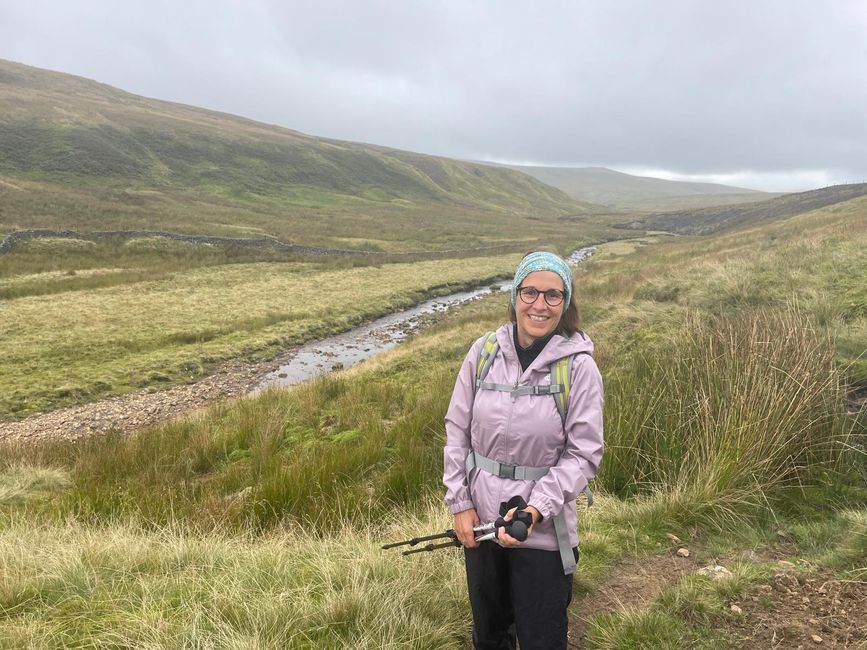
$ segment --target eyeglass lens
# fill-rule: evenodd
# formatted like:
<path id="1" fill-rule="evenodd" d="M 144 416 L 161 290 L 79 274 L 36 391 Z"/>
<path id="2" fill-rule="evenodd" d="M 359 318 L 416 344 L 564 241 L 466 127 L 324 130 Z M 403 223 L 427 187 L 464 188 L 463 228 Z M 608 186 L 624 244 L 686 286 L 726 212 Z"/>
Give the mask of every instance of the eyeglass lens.
<path id="1" fill-rule="evenodd" d="M 556 289 L 551 289 L 541 292 L 540 291 L 534 287 L 521 287 L 519 290 L 519 294 L 522 300 L 526 303 L 531 304 L 535 302 L 539 295 L 541 293 L 544 297 L 545 302 L 550 306 L 557 306 L 564 300 L 564 294 L 560 291 Z"/>

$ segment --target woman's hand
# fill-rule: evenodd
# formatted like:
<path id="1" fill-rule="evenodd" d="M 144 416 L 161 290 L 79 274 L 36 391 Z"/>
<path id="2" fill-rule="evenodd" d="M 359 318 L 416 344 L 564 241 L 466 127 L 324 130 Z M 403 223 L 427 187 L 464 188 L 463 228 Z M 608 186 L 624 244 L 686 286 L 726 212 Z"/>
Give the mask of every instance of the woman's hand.
<path id="1" fill-rule="evenodd" d="M 466 548 L 475 548 L 479 546 L 479 543 L 475 541 L 475 534 L 473 527 L 479 525 L 480 521 L 474 508 L 454 514 L 454 529 L 457 535 L 458 541 Z"/>
<path id="2" fill-rule="evenodd" d="M 507 533 L 505 528 L 502 527 L 498 529 L 498 538 L 501 546 L 508 547 L 516 547 L 523 543 Z M 532 523 L 527 532 L 527 539 L 532 533 L 533 527 L 537 522 L 541 520 L 541 514 L 534 506 L 528 506 L 523 510 L 532 514 Z M 504 515 L 503 519 L 508 522 L 512 520 L 515 512 L 518 508 L 512 508 Z"/>

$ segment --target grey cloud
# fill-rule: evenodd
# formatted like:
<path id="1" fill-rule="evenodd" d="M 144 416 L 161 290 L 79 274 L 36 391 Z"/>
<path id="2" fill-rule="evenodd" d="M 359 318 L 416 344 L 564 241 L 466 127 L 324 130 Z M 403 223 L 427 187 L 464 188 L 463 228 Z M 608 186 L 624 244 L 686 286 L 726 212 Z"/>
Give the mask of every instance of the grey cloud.
<path id="1" fill-rule="evenodd" d="M 839 180 L 867 180 L 867 9 L 857 0 L 710 3 L 685 0 L 598 2 L 567 0 L 534 3 L 494 0 L 469 3 L 324 0 L 317 2 L 110 2 L 99 0 L 85 4 L 40 0 L 23 3 L 0 1 L 0 57 L 88 76 L 141 94 L 233 112 L 318 135 L 376 143 L 454 157 L 660 169 L 685 175 L 752 173 L 756 179 L 795 178 L 807 170 Z"/>

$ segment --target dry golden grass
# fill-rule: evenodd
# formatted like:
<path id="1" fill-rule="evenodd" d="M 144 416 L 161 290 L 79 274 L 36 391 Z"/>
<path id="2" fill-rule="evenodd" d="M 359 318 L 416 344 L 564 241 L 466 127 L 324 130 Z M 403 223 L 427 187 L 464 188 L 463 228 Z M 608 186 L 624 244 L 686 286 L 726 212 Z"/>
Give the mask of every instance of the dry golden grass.
<path id="1" fill-rule="evenodd" d="M 5 301 L 0 316 L 0 339 L 5 347 L 0 363 L 0 394 L 6 395 L 6 413 L 17 403 L 20 411 L 28 411 L 78 391 L 87 394 L 95 383 L 110 387 L 102 392 L 124 391 L 147 383 L 151 372 L 173 379 L 194 376 L 216 361 L 325 336 L 372 317 L 414 304 L 427 294 L 450 291 L 458 287 L 510 273 L 517 259 L 515 255 L 404 263 L 328 271 L 307 263 L 269 263 L 229 265 L 178 272 L 161 279 L 51 295 L 29 296 Z"/>

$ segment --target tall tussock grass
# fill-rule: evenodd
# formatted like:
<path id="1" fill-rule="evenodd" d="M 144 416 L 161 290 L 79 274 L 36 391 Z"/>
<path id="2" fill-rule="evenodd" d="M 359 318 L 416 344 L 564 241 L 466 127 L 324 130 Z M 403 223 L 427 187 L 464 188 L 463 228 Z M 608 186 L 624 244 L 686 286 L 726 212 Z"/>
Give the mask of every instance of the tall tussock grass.
<path id="1" fill-rule="evenodd" d="M 302 528 L 262 536 L 189 533 L 180 525 L 154 530 L 130 522 L 99 528 L 72 522 L 36 526 L 21 517 L 0 528 L 0 564 L 4 573 L 0 588 L 0 648 L 283 648 L 400 648 L 404 649 L 457 648 L 466 634 L 465 599 L 457 551 L 440 553 L 419 562 L 380 550 L 381 539 L 403 539 L 420 533 L 424 526 L 447 524 L 440 508 L 422 507 L 423 521 L 411 515 L 387 525 L 370 517 L 365 525 L 345 521 L 333 536 L 325 538 Z"/>
<path id="2" fill-rule="evenodd" d="M 133 518 L 156 527 L 179 523 L 201 532 L 224 530 L 265 532 L 278 528 L 308 527 L 321 532 L 339 530 L 347 520 L 362 523 L 419 502 L 437 489 L 441 479 L 443 416 L 454 380 L 453 369 L 408 356 L 385 369 L 369 371 L 361 380 L 329 375 L 290 390 L 274 390 L 222 405 L 134 436 L 109 435 L 75 443 L 66 442 L 24 447 L 0 447 L 0 461 L 57 469 L 71 476 L 68 489 L 59 490 L 52 501 L 31 503 L 27 507 L 60 521 L 69 514 L 98 526 Z"/>
<path id="3" fill-rule="evenodd" d="M 705 512 L 735 520 L 782 497 L 792 488 L 804 489 L 818 484 L 831 475 L 841 476 L 851 469 L 852 431 L 845 418 L 845 394 L 834 356 L 834 341 L 794 307 L 783 310 L 757 311 L 728 317 L 691 314 L 677 333 L 651 347 L 631 352 L 627 363 L 621 363 L 606 381 L 606 459 L 600 481 L 606 489 L 620 495 L 666 493 L 671 509 L 695 516 Z"/>

